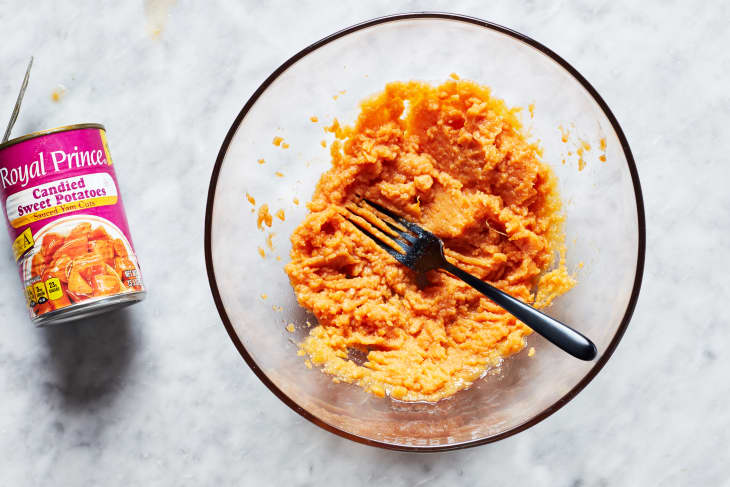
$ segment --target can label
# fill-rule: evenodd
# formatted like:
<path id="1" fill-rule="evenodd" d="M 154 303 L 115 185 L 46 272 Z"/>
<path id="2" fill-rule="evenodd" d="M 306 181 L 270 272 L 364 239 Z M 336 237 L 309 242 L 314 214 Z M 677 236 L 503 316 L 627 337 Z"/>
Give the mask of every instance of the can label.
<path id="1" fill-rule="evenodd" d="M 101 126 L 72 127 L 66 130 L 56 131 L 11 143 L 0 149 L 0 194 L 11 239 L 13 255 L 17 262 L 32 320 L 48 312 L 71 307 L 75 304 L 114 295 L 144 290 L 139 266 L 133 246 L 104 130 Z"/>

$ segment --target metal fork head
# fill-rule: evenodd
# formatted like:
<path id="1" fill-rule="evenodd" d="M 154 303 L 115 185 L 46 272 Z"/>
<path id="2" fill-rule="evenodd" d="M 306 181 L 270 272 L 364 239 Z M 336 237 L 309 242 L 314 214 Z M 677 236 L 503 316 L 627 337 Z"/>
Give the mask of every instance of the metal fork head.
<path id="1" fill-rule="evenodd" d="M 425 272 L 441 267 L 445 262 L 443 251 L 443 243 L 437 236 L 414 223 L 409 221 L 386 208 L 369 200 L 363 199 L 359 202 L 364 203 L 368 206 L 361 205 L 347 206 L 347 212 L 343 215 L 360 231 L 367 236 L 396 260 L 403 265 L 415 271 L 421 277 Z M 363 216 L 366 212 L 377 220 L 368 219 Z"/>

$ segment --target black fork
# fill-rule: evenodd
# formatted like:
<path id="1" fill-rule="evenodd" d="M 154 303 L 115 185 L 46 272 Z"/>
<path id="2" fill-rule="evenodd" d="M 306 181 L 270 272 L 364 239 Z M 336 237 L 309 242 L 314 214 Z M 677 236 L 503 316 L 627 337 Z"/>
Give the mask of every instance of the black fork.
<path id="1" fill-rule="evenodd" d="M 380 226 L 365 218 L 356 210 L 362 208 L 353 204 L 347 207 L 348 211 L 343 214 L 355 227 L 371 239 L 398 262 L 415 271 L 421 282 L 425 282 L 425 273 L 431 270 L 442 269 L 465 282 L 503 308 L 549 341 L 574 357 L 588 361 L 593 360 L 597 353 L 595 345 L 581 333 L 556 320 L 448 262 L 443 254 L 443 242 L 437 236 L 376 203 L 362 199 L 366 204 L 392 221 L 377 215 Z M 384 234 L 400 247 L 401 251 L 397 250 L 384 239 L 377 235 L 378 231 Z"/>

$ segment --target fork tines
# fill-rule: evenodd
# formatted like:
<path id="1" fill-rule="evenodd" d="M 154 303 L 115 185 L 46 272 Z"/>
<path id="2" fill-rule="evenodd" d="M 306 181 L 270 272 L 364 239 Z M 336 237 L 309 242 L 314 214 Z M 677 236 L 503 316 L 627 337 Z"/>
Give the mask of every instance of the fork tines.
<path id="1" fill-rule="evenodd" d="M 363 199 L 356 202 L 350 202 L 345 205 L 346 211 L 341 212 L 342 216 L 389 254 L 403 264 L 407 264 L 404 260 L 408 251 L 418 238 L 418 232 L 410 228 L 411 224 L 380 205 L 367 200 Z"/>

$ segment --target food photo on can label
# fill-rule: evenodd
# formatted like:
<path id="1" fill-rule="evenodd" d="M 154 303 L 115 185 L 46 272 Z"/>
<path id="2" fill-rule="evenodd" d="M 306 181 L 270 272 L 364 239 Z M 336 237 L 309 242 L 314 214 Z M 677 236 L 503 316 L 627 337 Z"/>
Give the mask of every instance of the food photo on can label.
<path id="1" fill-rule="evenodd" d="M 53 296 L 43 303 L 36 303 L 37 309 L 33 310 L 38 315 L 95 297 L 105 296 L 125 292 L 141 290 L 137 266 L 130 258 L 126 244 L 119 238 L 113 239 L 101 224 L 93 229 L 90 222 L 82 222 L 74 226 L 67 235 L 51 232 L 46 233 L 36 245 L 41 245 L 31 259 L 30 281 L 49 283 L 49 279 L 56 279 L 56 285 L 61 290 L 48 294 Z"/>

